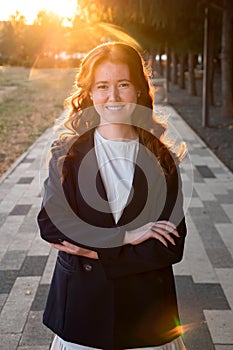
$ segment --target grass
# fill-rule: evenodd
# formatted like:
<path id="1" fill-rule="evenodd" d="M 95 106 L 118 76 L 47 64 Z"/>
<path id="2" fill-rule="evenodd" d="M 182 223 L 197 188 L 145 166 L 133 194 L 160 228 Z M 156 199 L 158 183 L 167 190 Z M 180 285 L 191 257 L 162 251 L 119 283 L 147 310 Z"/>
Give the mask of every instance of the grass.
<path id="1" fill-rule="evenodd" d="M 77 70 L 72 68 L 68 69 L 28 69 L 20 67 L 0 67 L 0 142 L 1 146 L 0 153 L 0 175 L 2 175 L 22 153 L 26 151 L 31 144 L 58 118 L 63 110 L 63 104 L 64 100 L 71 92 L 75 76 Z"/>

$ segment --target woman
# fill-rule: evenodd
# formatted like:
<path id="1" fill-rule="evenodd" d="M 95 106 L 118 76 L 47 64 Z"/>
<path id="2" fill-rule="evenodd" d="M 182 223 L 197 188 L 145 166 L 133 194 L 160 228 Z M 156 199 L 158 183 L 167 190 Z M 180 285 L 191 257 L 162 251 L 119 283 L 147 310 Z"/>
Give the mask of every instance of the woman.
<path id="1" fill-rule="evenodd" d="M 138 52 L 130 46 L 122 43 L 108 43 L 96 47 L 84 59 L 77 77 L 75 91 L 69 100 L 71 108 L 68 118 L 64 124 L 67 130 L 53 145 L 48 178 L 45 182 L 45 192 L 42 207 L 38 217 L 38 221 L 42 238 L 51 243 L 59 252 L 45 311 L 43 321 L 56 335 L 51 349 L 84 349 L 88 347 L 107 350 L 146 347 L 157 349 L 185 349 L 181 337 L 181 329 L 178 313 L 172 264 L 179 262 L 182 258 L 186 229 L 182 206 L 182 195 L 179 171 L 177 166 L 184 154 L 186 148 L 181 146 L 177 153 L 173 152 L 164 135 L 165 127 L 154 118 L 152 111 L 153 103 L 146 74 L 143 68 L 143 62 Z"/>

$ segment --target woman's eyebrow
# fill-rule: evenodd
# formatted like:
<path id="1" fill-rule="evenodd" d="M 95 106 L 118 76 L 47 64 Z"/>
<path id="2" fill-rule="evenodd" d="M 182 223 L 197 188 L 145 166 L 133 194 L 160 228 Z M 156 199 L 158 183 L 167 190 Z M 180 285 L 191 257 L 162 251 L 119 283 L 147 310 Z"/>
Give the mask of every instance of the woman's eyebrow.
<path id="1" fill-rule="evenodd" d="M 94 85 L 101 84 L 105 84 L 109 82 L 107 81 L 98 81 L 94 83 L 96 84 Z"/>
<path id="2" fill-rule="evenodd" d="M 109 83 L 109 81 L 108 81 L 99 81 L 95 82 L 95 86 L 97 84 L 102 84 L 100 83 L 105 84 Z M 132 81 L 126 78 L 125 79 L 121 79 L 117 80 L 117 82 L 128 81 L 126 82 L 130 82 Z"/>

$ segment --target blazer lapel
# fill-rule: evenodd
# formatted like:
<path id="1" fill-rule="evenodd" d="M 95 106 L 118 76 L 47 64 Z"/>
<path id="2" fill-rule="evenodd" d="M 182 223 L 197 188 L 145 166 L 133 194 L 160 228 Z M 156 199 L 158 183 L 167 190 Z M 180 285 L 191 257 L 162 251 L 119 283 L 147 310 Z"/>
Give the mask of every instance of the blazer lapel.
<path id="1" fill-rule="evenodd" d="M 94 146 L 94 129 L 86 133 L 84 138 L 77 147 L 77 151 L 78 155 L 75 161 L 75 176 L 78 181 L 78 186 L 76 186 L 76 189 L 79 211 L 83 213 L 84 216 L 89 215 L 91 220 L 98 221 L 99 225 L 105 227 L 111 227 L 115 226 L 115 222 L 110 208 L 105 187 L 103 183 L 99 169 L 95 151 Z"/>

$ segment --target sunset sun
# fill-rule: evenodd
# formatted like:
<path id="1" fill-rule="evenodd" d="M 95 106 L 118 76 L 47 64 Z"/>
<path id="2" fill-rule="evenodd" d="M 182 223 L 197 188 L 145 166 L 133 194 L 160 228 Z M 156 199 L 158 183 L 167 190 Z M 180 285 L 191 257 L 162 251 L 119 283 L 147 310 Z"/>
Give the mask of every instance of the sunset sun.
<path id="1" fill-rule="evenodd" d="M 76 0 L 70 0 L 66 1 L 62 0 L 48 0 L 50 1 L 45 1 L 44 7 L 43 8 L 48 11 L 50 11 L 62 17 L 68 17 L 68 18 L 73 16 L 75 12 L 76 8 L 77 2 Z"/>
<path id="2" fill-rule="evenodd" d="M 34 21 L 37 16 L 38 12 L 44 10 L 48 12 L 52 12 L 59 16 L 63 18 L 72 18 L 76 12 L 77 4 L 77 0 L 41 0 L 37 1 L 17 0 L 7 0 L 1 10 L 0 16 L 0 20 L 8 20 L 10 16 L 15 14 L 17 11 L 25 17 L 27 23 L 30 24 Z"/>

